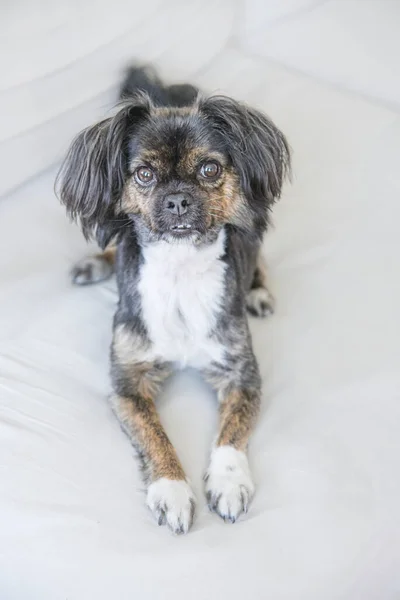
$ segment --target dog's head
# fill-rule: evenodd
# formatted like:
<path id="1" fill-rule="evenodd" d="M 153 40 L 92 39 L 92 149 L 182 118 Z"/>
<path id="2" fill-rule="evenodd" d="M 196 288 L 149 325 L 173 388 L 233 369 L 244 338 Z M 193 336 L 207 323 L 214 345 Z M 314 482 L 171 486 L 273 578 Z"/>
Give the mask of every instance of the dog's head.
<path id="1" fill-rule="evenodd" d="M 132 220 L 148 239 L 174 241 L 182 239 L 196 243 L 209 239 L 226 224 L 245 230 L 250 234 L 261 235 L 267 224 L 269 208 L 280 195 L 282 186 L 290 161 L 289 148 L 284 136 L 266 116 L 229 98 L 217 96 L 198 101 L 189 107 L 177 108 L 154 107 L 147 96 L 138 95 L 122 106 L 115 115 L 81 132 L 73 142 L 59 175 L 59 194 L 71 217 L 80 220 L 86 237 L 95 233 L 101 246 L 105 247 L 114 236 L 124 231 L 124 225 Z"/>

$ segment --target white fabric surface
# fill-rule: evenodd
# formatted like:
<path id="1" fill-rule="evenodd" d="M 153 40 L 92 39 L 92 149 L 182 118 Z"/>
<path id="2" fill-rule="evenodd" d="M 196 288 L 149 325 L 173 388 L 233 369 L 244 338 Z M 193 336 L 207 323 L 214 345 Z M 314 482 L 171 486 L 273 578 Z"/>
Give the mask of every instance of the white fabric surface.
<path id="1" fill-rule="evenodd" d="M 285 0 L 270 3 L 263 0 L 244 0 L 244 17 L 241 22 L 240 37 L 244 48 L 256 55 L 270 59 L 341 88 L 356 92 L 400 110 L 400 83 L 399 70 L 400 38 L 398 34 L 400 19 L 400 2 L 396 0 Z"/>
<path id="2" fill-rule="evenodd" d="M 6 600 L 125 600 L 269 598 L 275 600 L 394 600 L 400 597 L 400 411 L 399 238 L 400 206 L 400 115 L 376 101 L 381 89 L 374 89 L 375 101 L 298 74 L 264 58 L 250 57 L 236 41 L 192 78 L 210 90 L 226 91 L 266 110 L 287 134 L 294 151 L 294 180 L 274 212 L 275 227 L 266 238 L 266 253 L 270 266 L 270 285 L 277 299 L 277 313 L 266 322 L 250 321 L 264 382 L 264 398 L 261 418 L 248 453 L 258 490 L 248 516 L 229 526 L 207 511 L 202 493 L 202 477 L 216 425 L 216 405 L 211 393 L 193 374 L 181 374 L 172 381 L 160 402 L 160 413 L 197 493 L 198 509 L 194 527 L 186 537 L 174 537 L 154 524 L 146 509 L 132 450 L 108 407 L 108 348 L 116 299 L 114 282 L 83 289 L 71 288 L 67 275 L 70 265 L 88 250 L 77 229 L 69 225 L 52 192 L 54 172 L 48 172 L 0 201 L 0 435 L 0 598 Z"/>

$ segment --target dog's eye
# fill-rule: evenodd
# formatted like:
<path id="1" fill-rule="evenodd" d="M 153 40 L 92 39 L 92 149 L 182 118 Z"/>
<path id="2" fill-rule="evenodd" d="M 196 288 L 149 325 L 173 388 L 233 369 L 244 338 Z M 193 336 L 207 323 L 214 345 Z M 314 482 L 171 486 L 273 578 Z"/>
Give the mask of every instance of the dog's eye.
<path id="1" fill-rule="evenodd" d="M 211 162 L 204 163 L 201 168 L 200 173 L 204 178 L 209 179 L 215 179 L 219 176 L 221 172 L 221 169 L 220 164 L 214 161 L 209 161 Z"/>
<path id="2" fill-rule="evenodd" d="M 137 182 L 141 185 L 147 185 L 154 181 L 154 177 L 155 179 L 154 173 L 151 168 L 143 166 L 142 166 L 135 170 L 135 178 Z"/>

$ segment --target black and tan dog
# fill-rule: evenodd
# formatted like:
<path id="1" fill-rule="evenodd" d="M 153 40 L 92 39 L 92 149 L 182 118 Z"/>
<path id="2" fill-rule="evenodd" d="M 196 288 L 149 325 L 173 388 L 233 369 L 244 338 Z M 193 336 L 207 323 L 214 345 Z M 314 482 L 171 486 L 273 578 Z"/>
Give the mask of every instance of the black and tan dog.
<path id="1" fill-rule="evenodd" d="M 100 281 L 116 270 L 119 292 L 111 353 L 111 369 L 113 389 L 112 406 L 142 461 L 147 489 L 147 504 L 160 524 L 165 522 L 174 533 L 187 532 L 193 520 L 195 499 L 180 462 L 160 422 L 154 403 L 159 389 L 174 368 L 189 365 L 199 369 L 217 392 L 220 406 L 220 425 L 205 477 L 205 489 L 210 508 L 227 521 L 234 522 L 247 507 L 255 491 L 245 451 L 259 411 L 261 382 L 248 328 L 246 309 L 256 316 L 265 316 L 271 309 L 271 297 L 267 289 L 260 249 L 271 206 L 278 197 L 291 160 L 285 137 L 267 117 L 225 96 L 202 98 L 192 86 L 164 86 L 150 70 L 132 68 L 123 87 L 123 101 L 115 115 L 81 132 L 72 144 L 59 176 L 59 194 L 70 216 L 80 221 L 85 236 L 95 235 L 103 250 L 112 243 L 102 254 L 82 260 L 74 270 L 74 281 L 80 285 Z"/>

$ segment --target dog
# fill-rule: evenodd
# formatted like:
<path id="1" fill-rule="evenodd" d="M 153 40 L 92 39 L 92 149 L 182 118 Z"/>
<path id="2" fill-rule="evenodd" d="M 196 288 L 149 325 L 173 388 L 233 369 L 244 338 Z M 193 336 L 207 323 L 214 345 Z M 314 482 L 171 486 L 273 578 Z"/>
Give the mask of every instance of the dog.
<path id="1" fill-rule="evenodd" d="M 175 534 L 188 532 L 195 514 L 195 496 L 177 455 L 160 422 L 155 403 L 159 389 L 175 368 L 190 366 L 198 369 L 218 394 L 220 423 L 204 480 L 208 507 L 227 522 L 234 523 L 242 512 L 246 512 L 255 490 L 247 459 L 248 442 L 259 412 L 262 382 L 252 347 L 246 311 L 261 318 L 272 312 L 272 297 L 268 290 L 261 246 L 271 207 L 280 196 L 284 181 L 290 170 L 290 149 L 285 137 L 267 116 L 224 95 L 204 97 L 191 85 L 166 86 L 150 68 L 131 67 L 121 90 L 122 101 L 113 115 L 81 132 L 73 141 L 58 176 L 58 194 L 70 217 L 80 222 L 85 237 L 94 237 L 104 253 L 81 260 L 72 271 L 75 284 L 87 284 L 104 280 L 116 272 L 120 300 L 114 319 L 111 351 L 112 409 L 140 457 L 146 488 L 146 502 L 158 523 L 167 525 Z"/>

